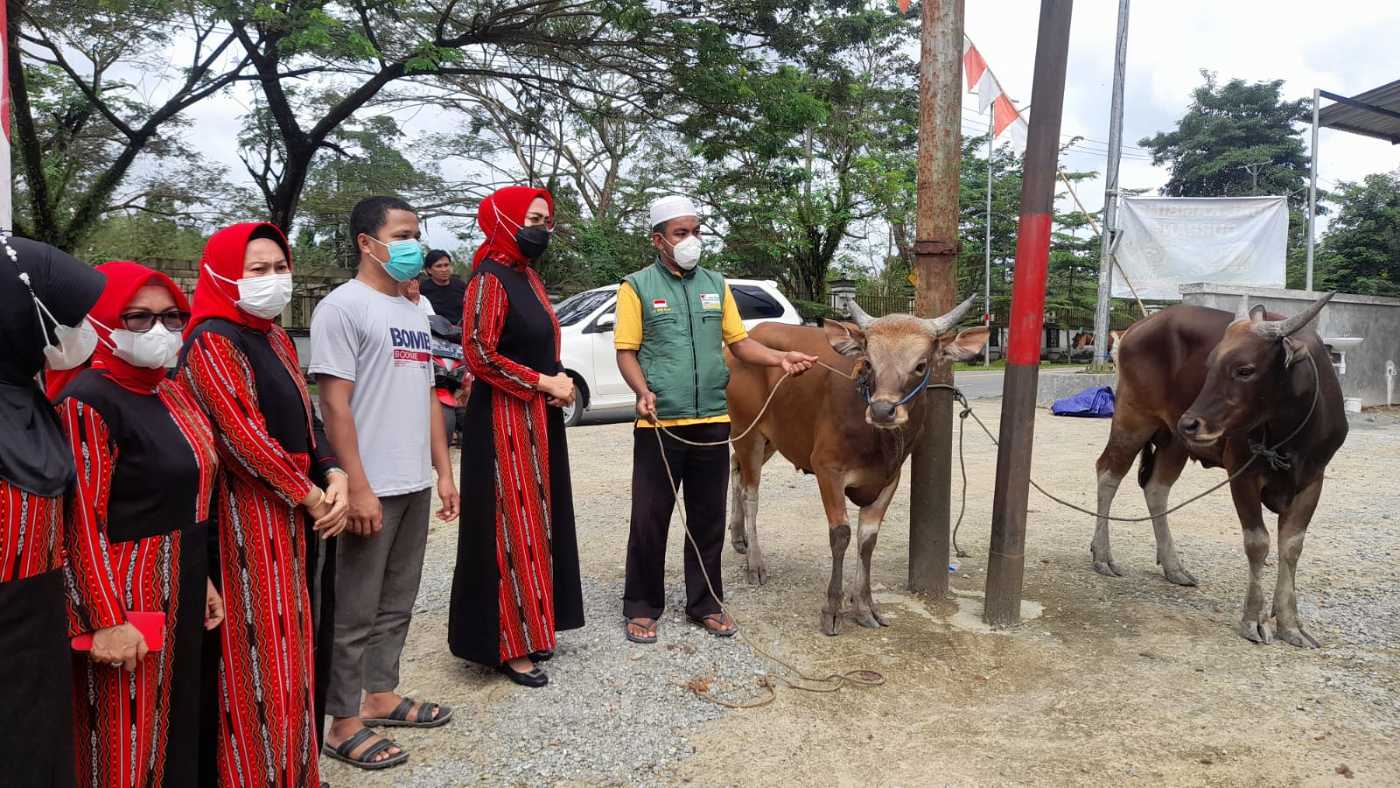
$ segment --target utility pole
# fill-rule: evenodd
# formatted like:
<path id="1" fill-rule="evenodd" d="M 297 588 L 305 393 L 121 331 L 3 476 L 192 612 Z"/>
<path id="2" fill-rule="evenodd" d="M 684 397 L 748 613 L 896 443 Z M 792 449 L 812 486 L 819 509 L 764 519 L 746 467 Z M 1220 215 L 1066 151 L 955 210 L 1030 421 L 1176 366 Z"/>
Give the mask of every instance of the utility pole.
<path id="1" fill-rule="evenodd" d="M 1104 204 L 1104 225 L 1101 234 L 1101 250 L 1099 264 L 1099 279 L 1094 324 L 1094 352 L 1091 371 L 1107 372 L 1107 349 L 1110 327 L 1110 303 L 1112 288 L 1113 263 L 1111 259 L 1114 233 L 1116 229 L 1116 212 L 1119 187 L 1119 167 L 1121 159 L 1125 72 L 1130 0 L 1119 0 L 1111 107 Z"/>
<path id="2" fill-rule="evenodd" d="M 984 322 L 990 333 L 992 308 L 991 295 L 991 279 L 992 214 L 993 169 L 995 122 L 995 105 L 988 106 L 989 122 L 987 141 L 987 175 L 985 253 L 985 279 Z M 985 366 L 990 366 L 991 343 L 990 338 L 984 347 Z"/>
<path id="3" fill-rule="evenodd" d="M 1072 0 L 1041 0 L 1031 102 L 1037 108 L 1030 121 L 1021 202 L 1003 400 L 984 613 L 985 620 L 995 628 L 1019 624 L 1023 582 L 1025 533 L 1039 365 L 1040 338 L 1043 326 L 1048 261 L 1072 6 Z"/>
<path id="4" fill-rule="evenodd" d="M 1312 95 L 1312 112 L 1309 191 L 1309 205 L 1307 235 L 1305 289 L 1309 291 L 1313 290 L 1314 254 L 1316 223 L 1316 196 L 1318 149 L 1319 111 L 1320 89 L 1314 88 Z"/>
<path id="5" fill-rule="evenodd" d="M 964 19 L 964 0 L 923 0 L 922 10 L 915 259 L 917 314 L 927 317 L 942 315 L 956 305 L 956 257 L 958 249 L 961 136 L 962 66 Z M 914 449 L 911 476 L 909 588 L 939 599 L 948 593 L 948 579 L 952 450 L 952 395 L 947 388 L 931 388 L 923 395 L 927 400 L 926 425 Z M 931 383 L 953 383 L 950 363 L 934 363 Z"/>

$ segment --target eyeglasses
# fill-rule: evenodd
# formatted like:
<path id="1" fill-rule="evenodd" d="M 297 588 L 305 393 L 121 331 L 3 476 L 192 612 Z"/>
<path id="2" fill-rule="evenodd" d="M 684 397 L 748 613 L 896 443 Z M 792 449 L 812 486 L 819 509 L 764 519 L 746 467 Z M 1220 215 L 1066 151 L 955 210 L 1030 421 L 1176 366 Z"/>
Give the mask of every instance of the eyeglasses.
<path id="1" fill-rule="evenodd" d="M 168 331 L 181 331 L 191 314 L 173 307 L 157 314 L 147 310 L 136 310 L 122 314 L 121 319 L 124 328 L 134 333 L 144 333 L 150 331 L 154 326 L 157 319 Z"/>
<path id="2" fill-rule="evenodd" d="M 540 226 L 551 232 L 556 228 L 553 216 L 542 216 L 538 214 L 527 214 L 524 221 L 524 226 L 528 227 L 535 226 Z"/>

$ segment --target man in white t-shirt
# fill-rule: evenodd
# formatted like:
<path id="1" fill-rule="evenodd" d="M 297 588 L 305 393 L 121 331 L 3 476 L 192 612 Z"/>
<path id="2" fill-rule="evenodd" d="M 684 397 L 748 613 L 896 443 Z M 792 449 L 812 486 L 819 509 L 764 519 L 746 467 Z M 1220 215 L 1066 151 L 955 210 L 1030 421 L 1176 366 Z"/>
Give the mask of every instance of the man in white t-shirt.
<path id="1" fill-rule="evenodd" d="M 459 505 L 441 412 L 433 391 L 431 344 L 427 315 L 401 295 L 401 283 L 417 276 L 423 264 L 418 219 L 410 205 L 394 197 L 370 197 L 355 205 L 351 215 L 351 232 L 360 254 L 357 277 L 337 288 L 319 304 L 312 318 L 310 372 L 316 375 L 326 433 L 349 480 L 349 526 L 338 540 L 334 638 L 326 707 L 333 721 L 323 740 L 326 755 L 361 768 L 382 768 L 405 761 L 408 753 L 368 726 L 434 727 L 449 721 L 451 709 L 398 695 L 399 664 L 421 578 L 435 469 L 442 506 L 438 518 L 455 519 Z"/>

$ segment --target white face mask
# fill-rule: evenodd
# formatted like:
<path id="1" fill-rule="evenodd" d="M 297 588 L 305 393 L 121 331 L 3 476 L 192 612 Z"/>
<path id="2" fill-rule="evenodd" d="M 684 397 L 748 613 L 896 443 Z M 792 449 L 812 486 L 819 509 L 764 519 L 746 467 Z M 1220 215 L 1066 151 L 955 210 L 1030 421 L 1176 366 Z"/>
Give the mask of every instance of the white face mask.
<path id="1" fill-rule="evenodd" d="M 292 298 L 293 290 L 293 282 L 291 273 L 279 274 L 272 274 L 256 277 L 245 277 L 235 280 L 223 277 L 214 272 L 206 264 L 205 268 L 214 278 L 238 286 L 240 298 L 235 303 L 248 314 L 264 319 L 272 319 L 280 315 Z"/>
<path id="2" fill-rule="evenodd" d="M 182 346 L 181 334 L 171 332 L 159 321 L 148 331 L 141 334 L 124 329 L 111 330 L 110 334 L 114 355 L 136 367 L 149 368 L 174 367 Z"/>
<path id="3" fill-rule="evenodd" d="M 86 318 L 80 320 L 77 326 L 71 327 L 60 324 L 39 298 L 30 291 L 39 320 L 43 339 L 45 343 L 44 354 L 47 365 L 50 369 L 58 371 L 74 369 L 87 361 L 95 349 L 98 339 L 96 331 Z M 56 346 L 48 342 L 48 332 L 44 330 L 45 319 L 54 326 L 53 332 L 59 342 Z M 29 282 L 27 274 L 21 274 L 21 278 L 28 287 Z"/>
<path id="4" fill-rule="evenodd" d="M 703 253 L 703 242 L 699 236 L 691 235 L 679 243 L 672 246 L 672 257 L 676 264 L 683 270 L 691 270 L 697 265 Z"/>

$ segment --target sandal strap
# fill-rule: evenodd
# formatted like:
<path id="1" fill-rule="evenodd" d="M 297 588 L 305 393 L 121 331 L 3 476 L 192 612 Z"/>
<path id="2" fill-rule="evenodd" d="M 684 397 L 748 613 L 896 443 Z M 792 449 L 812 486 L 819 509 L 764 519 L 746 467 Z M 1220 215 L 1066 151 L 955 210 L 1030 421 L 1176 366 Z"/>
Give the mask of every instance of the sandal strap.
<path id="1" fill-rule="evenodd" d="M 390 714 L 388 715 L 388 719 L 399 721 L 408 721 L 408 715 L 414 703 L 413 699 L 405 696 Z"/>
<path id="2" fill-rule="evenodd" d="M 432 721 L 437 717 L 437 709 L 440 708 L 438 704 L 429 702 L 424 702 L 419 705 L 418 711 L 415 715 L 414 721 L 420 723 Z"/>
<path id="3" fill-rule="evenodd" d="M 376 734 L 371 728 L 363 728 L 335 747 L 335 751 L 341 755 L 353 759 L 351 752 L 369 738 Z"/>
<path id="4" fill-rule="evenodd" d="M 366 763 L 372 763 L 375 756 L 389 749 L 397 746 L 393 741 L 387 738 L 383 738 L 378 742 L 370 747 L 355 760 Z"/>

